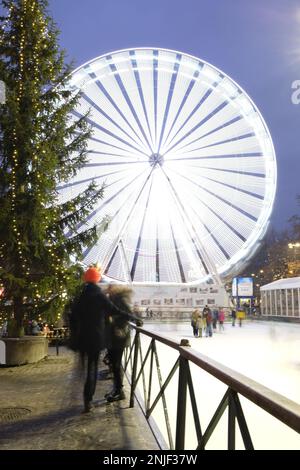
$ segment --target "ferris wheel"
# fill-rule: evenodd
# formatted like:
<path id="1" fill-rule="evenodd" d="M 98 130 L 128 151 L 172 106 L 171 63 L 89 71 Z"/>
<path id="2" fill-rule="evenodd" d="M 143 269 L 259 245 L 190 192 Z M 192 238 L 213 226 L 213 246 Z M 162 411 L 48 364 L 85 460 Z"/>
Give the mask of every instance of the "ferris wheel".
<path id="1" fill-rule="evenodd" d="M 137 283 L 194 283 L 206 280 L 214 274 L 222 277 L 250 257 L 266 229 L 274 201 L 276 185 L 276 161 L 271 136 L 261 114 L 247 94 L 228 76 L 207 62 L 180 52 L 154 48 L 138 48 L 119 51 L 98 57 L 83 65 L 73 72 L 70 83 L 73 90 L 81 90 L 81 98 L 73 114 L 76 119 L 91 110 L 87 120 L 93 131 L 88 143 L 88 161 L 74 179 L 58 188 L 60 200 L 65 201 L 81 193 L 92 180 L 105 187 L 104 197 L 87 218 L 84 225 L 77 226 L 77 232 L 104 221 L 109 222 L 95 245 L 84 252 L 84 263 L 98 263 L 106 276 L 122 281 Z"/>

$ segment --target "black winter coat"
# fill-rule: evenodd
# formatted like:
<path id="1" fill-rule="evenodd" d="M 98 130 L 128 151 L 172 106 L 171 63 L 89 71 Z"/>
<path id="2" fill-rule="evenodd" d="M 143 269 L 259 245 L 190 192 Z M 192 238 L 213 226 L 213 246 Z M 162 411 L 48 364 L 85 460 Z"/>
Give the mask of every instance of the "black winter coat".
<path id="1" fill-rule="evenodd" d="M 119 315 L 124 316 L 124 320 L 129 319 L 129 315 L 117 307 L 107 298 L 98 285 L 91 283 L 86 283 L 79 297 L 75 301 L 73 305 L 70 317 L 71 343 L 72 350 L 78 350 L 83 353 L 92 354 L 98 352 L 106 347 L 105 329 L 106 317 L 109 315 Z"/>
<path id="2" fill-rule="evenodd" d="M 130 307 L 123 298 L 122 294 L 118 294 L 110 295 L 110 298 L 114 305 L 115 305 L 120 309 L 127 312 L 129 317 L 128 319 L 123 315 L 108 316 L 106 326 L 107 348 L 110 349 L 123 349 L 130 346 L 130 328 L 128 320 L 135 321 L 137 320 L 131 313 Z"/>

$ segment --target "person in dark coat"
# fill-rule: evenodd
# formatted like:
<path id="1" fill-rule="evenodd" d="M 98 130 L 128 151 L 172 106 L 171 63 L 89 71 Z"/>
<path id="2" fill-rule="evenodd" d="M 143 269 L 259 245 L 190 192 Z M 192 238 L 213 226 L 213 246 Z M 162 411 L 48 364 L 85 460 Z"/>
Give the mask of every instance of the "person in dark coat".
<path id="1" fill-rule="evenodd" d="M 231 310 L 232 324 L 233 328 L 235 326 L 236 316 L 236 311 L 237 310 L 233 309 Z"/>
<path id="2" fill-rule="evenodd" d="M 123 375 L 124 375 L 121 363 L 123 354 L 125 348 L 130 346 L 130 327 L 128 321 L 124 315 L 107 316 L 107 348 L 109 360 L 112 368 L 114 385 L 112 390 L 104 396 L 110 402 L 125 399 L 125 394 L 123 390 Z M 135 321 L 138 326 L 142 326 L 143 322 L 142 320 L 132 315 L 130 306 L 132 290 L 123 285 L 110 285 L 106 291 L 112 303 L 117 306 L 120 310 L 127 312 L 130 320 Z"/>
<path id="3" fill-rule="evenodd" d="M 87 355 L 87 374 L 83 392 L 84 402 L 84 412 L 90 411 L 92 403 L 92 399 L 95 392 L 97 379 L 99 354 L 106 346 L 105 332 L 106 316 L 110 314 L 113 318 L 115 315 L 124 316 L 124 320 L 128 320 L 130 317 L 127 312 L 121 310 L 110 301 L 97 284 L 101 278 L 100 272 L 95 267 L 90 267 L 84 274 L 84 278 L 85 284 L 80 294 L 73 304 L 70 317 L 70 347 L 74 350 L 79 351 L 83 360 Z"/>

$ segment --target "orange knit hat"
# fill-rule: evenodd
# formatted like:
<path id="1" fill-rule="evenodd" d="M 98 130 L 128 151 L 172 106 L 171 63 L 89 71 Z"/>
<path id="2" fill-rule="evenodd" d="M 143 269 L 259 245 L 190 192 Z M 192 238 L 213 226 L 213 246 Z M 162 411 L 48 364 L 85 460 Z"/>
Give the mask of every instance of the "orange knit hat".
<path id="1" fill-rule="evenodd" d="M 101 278 L 101 274 L 99 270 L 95 267 L 89 267 L 86 272 L 85 272 L 83 277 L 85 282 L 93 283 L 97 283 L 99 282 Z"/>

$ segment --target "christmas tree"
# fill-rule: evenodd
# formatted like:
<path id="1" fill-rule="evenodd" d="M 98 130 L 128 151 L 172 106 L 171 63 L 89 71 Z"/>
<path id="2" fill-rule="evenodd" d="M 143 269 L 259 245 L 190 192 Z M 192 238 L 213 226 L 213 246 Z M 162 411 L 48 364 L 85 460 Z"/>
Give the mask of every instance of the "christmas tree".
<path id="1" fill-rule="evenodd" d="M 48 12 L 47 0 L 1 0 L 5 15 L 0 18 L 0 79 L 5 83 L 6 101 L 0 107 L 0 278 L 2 293 L 0 303 L 0 309 L 3 316 L 13 318 L 19 328 L 25 318 L 55 319 L 61 312 L 69 296 L 78 284 L 80 278 L 78 264 L 70 264 L 70 259 L 79 260 L 84 247 L 90 246 L 95 240 L 97 235 L 95 226 L 80 232 L 75 231 L 78 224 L 84 221 L 99 198 L 103 197 L 103 188 L 99 188 L 92 182 L 85 191 L 68 201 L 61 201 L 58 196 L 57 187 L 75 175 L 86 162 L 87 147 L 86 143 L 90 133 L 84 117 L 79 119 L 69 118 L 78 98 L 68 85 L 70 66 L 65 65 L 65 57 L 58 45 L 58 31 Z M 73 234 L 66 238 L 65 232 Z"/>

